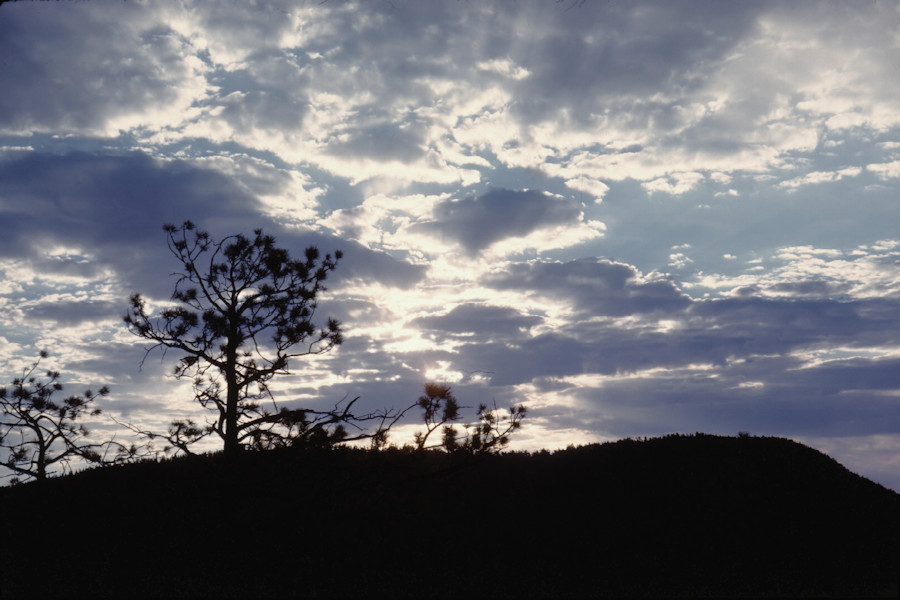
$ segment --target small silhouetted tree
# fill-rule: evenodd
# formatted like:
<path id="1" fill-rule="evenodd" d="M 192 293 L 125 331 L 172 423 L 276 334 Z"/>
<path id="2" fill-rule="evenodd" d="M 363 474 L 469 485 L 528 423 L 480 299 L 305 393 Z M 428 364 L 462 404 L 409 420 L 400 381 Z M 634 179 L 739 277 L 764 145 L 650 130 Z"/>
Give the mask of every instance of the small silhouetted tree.
<path id="1" fill-rule="evenodd" d="M 476 412 L 479 422 L 466 426 L 464 436 L 460 438 L 457 430 L 454 426 L 445 427 L 443 437 L 443 444 L 446 450 L 453 452 L 461 451 L 472 454 L 498 453 L 508 445 L 510 435 L 521 427 L 524 418 L 526 414 L 526 407 L 522 405 L 515 405 L 503 411 L 495 406 L 489 411 L 486 405 L 480 404 Z"/>
<path id="2" fill-rule="evenodd" d="M 255 229 L 253 238 L 237 234 L 217 242 L 189 221 L 180 226 L 164 225 L 169 249 L 181 264 L 172 298 L 178 305 L 163 309 L 152 317 L 139 293 L 131 296 L 129 313 L 123 318 L 133 333 L 154 343 L 147 352 L 159 347 L 179 350 L 182 354 L 173 372 L 177 378 L 191 377 L 196 400 L 216 416 L 205 427 L 190 421 L 174 421 L 167 434 L 140 433 L 166 438 L 173 447 L 188 453 L 190 445 L 213 433 L 223 440 L 225 454 L 232 454 L 244 445 L 262 449 L 303 444 L 321 445 L 372 437 L 371 433 L 348 434 L 347 427 L 355 427 L 362 432 L 361 422 L 379 420 L 379 431 L 397 419 L 387 411 L 358 415 L 350 411 L 356 399 L 344 405 L 339 402 L 330 411 L 277 409 L 268 384 L 275 375 L 288 373 L 289 360 L 306 355 L 322 354 L 343 342 L 340 322 L 330 317 L 320 329 L 313 322 L 327 275 L 336 268 L 341 252 L 321 256 L 317 248 L 308 246 L 302 259 L 294 260 L 286 249 L 275 246 L 275 238 Z M 273 403 L 271 411 L 260 404 L 268 399 Z"/>
<path id="3" fill-rule="evenodd" d="M 422 408 L 425 431 L 414 433 L 415 446 L 419 449 L 442 448 L 448 452 L 462 452 L 471 454 L 499 453 L 509 442 L 509 436 L 515 431 L 519 429 L 526 414 L 526 406 L 516 405 L 507 409 L 505 417 L 495 404 L 493 410 L 488 410 L 486 405 L 480 404 L 476 412 L 478 423 L 464 426 L 464 433 L 461 438 L 460 431 L 452 423 L 460 419 L 460 406 L 448 385 L 429 383 L 425 385 L 425 394 L 419 398 L 417 405 Z M 441 442 L 437 444 L 427 445 L 429 435 L 440 428 L 442 429 Z"/>
<path id="4" fill-rule="evenodd" d="M 425 393 L 418 399 L 417 404 L 423 411 L 423 419 L 426 428 L 424 432 L 415 432 L 414 437 L 416 448 L 421 449 L 440 447 L 441 444 L 426 446 L 428 437 L 436 430 L 450 422 L 460 419 L 458 403 L 449 386 L 435 383 L 427 383 L 424 388 Z"/>
<path id="5" fill-rule="evenodd" d="M 138 449 L 133 445 L 127 447 L 115 441 L 93 443 L 88 441 L 89 431 L 79 420 L 86 416 L 98 416 L 102 411 L 92 405 L 95 399 L 110 392 L 105 386 L 94 392 L 88 389 L 81 395 L 72 395 L 60 400 L 53 399 L 63 388 L 58 371 L 47 370 L 42 379 L 35 374 L 42 359 L 48 356 L 43 350 L 39 359 L 23 372 L 23 377 L 14 379 L 10 388 L 0 388 L 0 448 L 6 453 L 2 465 L 12 472 L 10 476 L 12 484 L 25 479 L 44 480 L 58 465 L 63 473 L 71 471 L 71 461 L 79 459 L 95 464 L 113 464 L 128 460 L 136 455 Z"/>

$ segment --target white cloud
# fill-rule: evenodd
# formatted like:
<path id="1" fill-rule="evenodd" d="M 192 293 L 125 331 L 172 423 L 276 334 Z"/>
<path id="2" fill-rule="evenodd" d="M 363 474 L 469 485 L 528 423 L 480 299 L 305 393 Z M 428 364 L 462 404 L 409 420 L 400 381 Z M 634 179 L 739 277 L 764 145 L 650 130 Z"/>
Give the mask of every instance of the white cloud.
<path id="1" fill-rule="evenodd" d="M 831 172 L 825 172 L 819 171 L 808 173 L 806 175 L 781 182 L 778 186 L 792 191 L 806 185 L 825 183 L 839 181 L 845 178 L 854 177 L 858 176 L 862 171 L 862 167 L 848 167 Z M 867 168 L 871 169 L 871 164 Z"/>
<path id="2" fill-rule="evenodd" d="M 683 253 L 678 252 L 669 254 L 669 261 L 668 265 L 673 268 L 678 269 L 683 269 L 689 264 L 695 262 Z"/>
<path id="3" fill-rule="evenodd" d="M 318 215 L 319 197 L 326 191 L 314 182 L 310 176 L 296 169 L 280 169 L 261 159 L 242 154 L 235 155 L 219 155 L 198 159 L 195 164 L 199 166 L 227 174 L 250 196 L 257 198 L 268 214 L 284 223 L 314 223 Z"/>
<path id="4" fill-rule="evenodd" d="M 895 240 L 885 240 L 871 246 L 850 251 L 809 246 L 786 247 L 778 250 L 772 258 L 777 266 L 764 268 L 759 265 L 746 269 L 744 274 L 733 276 L 707 273 L 698 275 L 693 285 L 706 289 L 740 295 L 751 288 L 755 294 L 770 297 L 830 297 L 837 296 L 856 299 L 891 297 L 900 295 L 900 254 L 896 250 L 899 243 Z"/>
<path id="5" fill-rule="evenodd" d="M 883 180 L 900 178 L 900 160 L 896 160 L 891 162 L 871 164 L 866 165 L 866 170 L 874 173 Z"/>
<path id="6" fill-rule="evenodd" d="M 604 197 L 610 189 L 608 185 L 597 179 L 589 177 L 580 176 L 577 178 L 565 180 L 565 185 L 571 189 L 585 192 L 593 196 L 597 203 L 601 202 Z"/>
<path id="7" fill-rule="evenodd" d="M 427 241 L 415 242 L 410 237 L 409 226 L 430 217 L 436 204 L 447 199 L 448 195 L 432 196 L 416 194 L 406 196 L 382 194 L 376 194 L 365 199 L 361 205 L 353 208 L 336 210 L 327 217 L 319 221 L 321 225 L 338 233 L 352 238 L 372 248 L 382 248 L 391 250 L 424 249 L 438 250 Z"/>
<path id="8" fill-rule="evenodd" d="M 683 194 L 694 188 L 705 179 L 702 173 L 674 173 L 673 174 L 644 183 L 643 187 L 651 192 L 661 192 L 671 194 Z"/>
<path id="9" fill-rule="evenodd" d="M 508 58 L 502 59 L 499 58 L 476 63 L 476 67 L 481 70 L 493 72 L 506 77 L 517 80 L 523 79 L 529 76 L 530 72 L 526 69 L 516 64 Z"/>

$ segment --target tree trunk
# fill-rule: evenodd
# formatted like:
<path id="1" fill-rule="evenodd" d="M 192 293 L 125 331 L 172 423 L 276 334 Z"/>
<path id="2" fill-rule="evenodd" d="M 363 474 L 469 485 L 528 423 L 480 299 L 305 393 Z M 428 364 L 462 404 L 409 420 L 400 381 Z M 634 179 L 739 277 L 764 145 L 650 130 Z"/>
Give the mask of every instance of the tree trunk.
<path id="1" fill-rule="evenodd" d="M 225 376 L 226 382 L 226 409 L 224 451 L 225 456 L 235 456 L 239 450 L 237 424 L 238 426 L 238 411 L 239 391 L 237 377 L 237 348 L 233 340 L 229 338 L 227 351 Z"/>
<path id="2" fill-rule="evenodd" d="M 36 426 L 32 429 L 35 431 L 38 441 L 38 456 L 36 480 L 41 481 L 45 481 L 47 476 L 46 467 L 47 454 L 48 448 L 48 444 L 45 440 L 40 428 L 37 424 L 37 419 L 35 422 Z"/>

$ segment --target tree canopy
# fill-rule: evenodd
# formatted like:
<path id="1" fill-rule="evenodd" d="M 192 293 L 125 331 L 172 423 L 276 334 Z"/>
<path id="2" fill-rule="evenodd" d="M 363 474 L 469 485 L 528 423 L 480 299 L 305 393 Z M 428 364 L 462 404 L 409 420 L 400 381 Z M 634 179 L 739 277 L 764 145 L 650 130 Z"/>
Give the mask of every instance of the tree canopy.
<path id="1" fill-rule="evenodd" d="M 186 451 L 191 444 L 213 433 L 223 440 L 225 453 L 232 453 L 245 444 L 262 448 L 307 443 L 324 443 L 364 437 L 371 434 L 348 435 L 346 426 L 377 419 L 381 426 L 392 416 L 384 412 L 356 416 L 351 410 L 355 399 L 327 410 L 278 408 L 268 384 L 276 374 L 287 374 L 290 360 L 306 355 L 321 354 L 343 343 L 340 322 L 329 317 L 320 328 L 314 324 L 320 294 L 326 290 L 324 282 L 343 255 L 340 251 L 322 256 L 316 246 L 307 247 L 302 259 L 292 259 L 288 250 L 276 246 L 275 238 L 257 229 L 252 237 L 236 234 L 217 241 L 188 220 L 180 226 L 164 225 L 169 249 L 182 265 L 171 297 L 177 304 L 152 314 L 140 293 L 131 295 L 129 313 L 123 318 L 133 333 L 154 343 L 147 352 L 159 347 L 179 350 L 182 354 L 173 371 L 177 378 L 191 377 L 196 401 L 216 415 L 203 427 L 191 421 L 174 421 L 166 437 L 174 447 Z"/>

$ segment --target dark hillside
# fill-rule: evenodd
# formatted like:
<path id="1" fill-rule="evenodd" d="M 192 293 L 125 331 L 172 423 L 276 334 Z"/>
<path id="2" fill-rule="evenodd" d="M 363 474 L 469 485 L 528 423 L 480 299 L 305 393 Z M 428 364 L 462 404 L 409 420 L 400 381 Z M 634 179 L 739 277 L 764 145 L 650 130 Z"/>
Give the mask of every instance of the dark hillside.
<path id="1" fill-rule="evenodd" d="M 2 597 L 341 597 L 568 597 L 638 595 L 820 595 L 897 597 L 899 495 L 856 475 L 818 451 L 784 439 L 697 435 L 586 446 L 553 453 L 513 453 L 479 458 L 394 450 L 376 453 L 359 450 L 249 453 L 230 466 L 219 457 L 137 464 L 86 472 L 37 484 L 0 489 L 4 523 Z"/>

